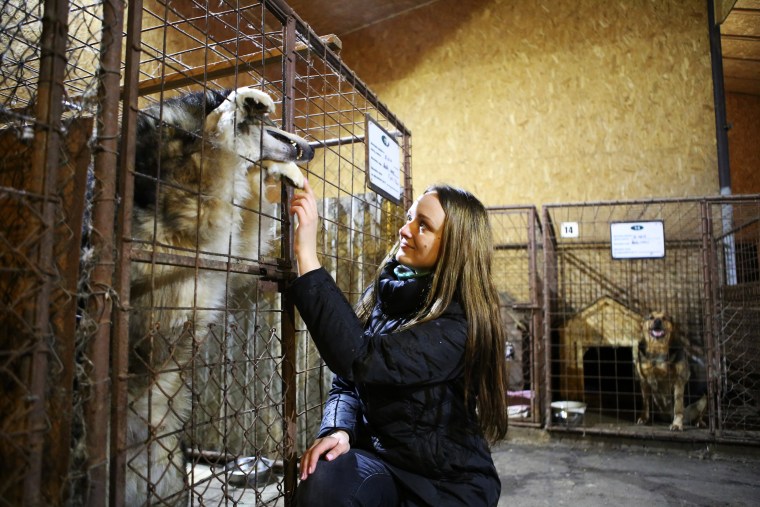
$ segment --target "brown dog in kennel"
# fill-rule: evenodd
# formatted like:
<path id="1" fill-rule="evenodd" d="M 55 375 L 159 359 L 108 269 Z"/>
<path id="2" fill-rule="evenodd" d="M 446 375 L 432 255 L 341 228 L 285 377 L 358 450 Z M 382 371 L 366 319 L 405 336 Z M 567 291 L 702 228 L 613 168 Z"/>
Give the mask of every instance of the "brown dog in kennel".
<path id="1" fill-rule="evenodd" d="M 637 346 L 633 348 L 633 356 L 636 374 L 639 381 L 643 402 L 643 408 L 636 424 L 647 424 L 652 419 L 653 411 L 652 402 L 660 412 L 673 416 L 670 430 L 682 431 L 684 422 L 701 425 L 707 399 L 705 395 L 696 402 L 684 409 L 685 389 L 690 377 L 690 369 L 686 345 L 678 335 L 672 317 L 665 311 L 656 311 L 649 314 L 642 322 L 642 334 Z"/>
<path id="2" fill-rule="evenodd" d="M 135 243 L 156 252 L 214 260 L 255 256 L 267 251 L 268 213 L 255 212 L 262 208 L 261 191 L 280 178 L 301 189 L 305 178 L 296 164 L 310 161 L 315 152 L 304 139 L 276 128 L 268 116 L 276 110 L 272 97 L 254 88 L 240 88 L 233 91 L 192 93 L 169 99 L 142 111 L 138 118 L 135 172 L 135 193 L 132 228 Z M 137 506 L 146 504 L 187 505 L 185 460 L 181 447 L 181 433 L 191 410 L 188 369 L 195 347 L 202 343 L 211 324 L 218 322 L 234 281 L 226 271 L 150 262 L 131 263 L 130 363 L 126 505 Z"/>

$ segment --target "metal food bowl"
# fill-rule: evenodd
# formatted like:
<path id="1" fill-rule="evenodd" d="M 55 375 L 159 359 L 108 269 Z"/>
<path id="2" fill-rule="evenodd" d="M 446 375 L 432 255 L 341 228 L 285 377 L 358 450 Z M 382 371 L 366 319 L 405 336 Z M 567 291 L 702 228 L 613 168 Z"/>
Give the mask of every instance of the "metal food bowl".
<path id="1" fill-rule="evenodd" d="M 273 460 L 262 457 L 243 457 L 228 463 L 224 468 L 227 478 L 228 483 L 233 486 L 240 487 L 249 487 L 260 488 L 265 486 L 269 483 L 272 473 Z"/>
<path id="2" fill-rule="evenodd" d="M 586 403 L 574 401 L 557 401 L 551 403 L 552 414 L 553 422 L 568 427 L 573 427 L 582 425 L 586 408 Z"/>

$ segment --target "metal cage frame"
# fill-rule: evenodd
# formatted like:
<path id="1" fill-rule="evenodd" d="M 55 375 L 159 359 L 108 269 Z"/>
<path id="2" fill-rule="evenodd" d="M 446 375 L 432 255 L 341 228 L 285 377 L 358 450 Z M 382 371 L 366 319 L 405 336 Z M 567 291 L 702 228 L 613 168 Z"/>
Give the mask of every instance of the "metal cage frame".
<path id="1" fill-rule="evenodd" d="M 324 263 L 350 298 L 356 299 L 394 239 L 411 201 L 411 132 L 339 58 L 340 41 L 334 35 L 319 36 L 282 0 L 265 0 L 241 5 L 223 2 L 192 16 L 184 15 L 203 3 L 174 6 L 164 3 L 105 1 L 85 6 L 75 1 L 45 0 L 35 4 L 6 4 L 11 15 L 3 29 L 9 45 L 0 91 L 3 102 L 0 118 L 19 157 L 0 156 L 0 204 L 6 212 L 1 253 L 6 260 L 1 283 L 5 296 L 0 317 L 5 325 L 0 373 L 8 389 L 0 433 L 4 462 L 0 484 L 0 505 L 124 505 L 126 477 L 131 465 L 126 423 L 130 403 L 129 384 L 136 374 L 130 370 L 130 268 L 131 264 L 183 266 L 198 271 L 215 271 L 256 281 L 250 297 L 256 306 L 247 335 L 220 339 L 218 347 L 243 351 L 242 359 L 225 352 L 212 363 L 195 362 L 185 373 L 196 401 L 204 386 L 192 387 L 197 378 L 207 379 L 220 393 L 241 392 L 246 404 L 219 401 L 216 415 L 194 410 L 182 434 L 189 437 L 187 494 L 205 502 L 289 504 L 297 481 L 296 462 L 318 423 L 330 378 L 284 290 L 294 275 L 291 225 L 286 204 L 292 190 L 282 186 L 279 209 L 266 216 L 277 225 L 277 240 L 273 254 L 213 258 L 194 252 L 164 252 L 135 240 L 131 228 L 135 188 L 136 124 L 145 107 L 187 90 L 226 86 L 258 85 L 274 97 L 282 129 L 303 136 L 317 153 L 307 174 L 318 195 L 324 228 L 319 247 Z M 366 175 L 365 129 L 371 119 L 396 138 L 401 149 L 401 195 L 393 201 L 371 191 Z M 275 476 L 263 486 L 234 490 L 228 464 L 246 456 L 263 461 L 254 444 L 263 438 Z M 220 443 L 215 450 L 198 448 L 196 420 Z M 89 230 L 88 270 L 81 270 L 80 243 Z M 259 413 L 270 413 L 261 437 L 250 437 Z M 82 33 L 71 19 L 88 13 Z M 154 502 L 176 501 L 151 492 Z M 209 25 L 228 37 L 202 32 Z M 214 499 L 205 498 L 216 480 Z M 257 361 L 271 365 L 257 373 Z M 194 49 L 202 63 L 192 63 Z M 201 478 L 198 465 L 209 473 Z"/>
<path id="2" fill-rule="evenodd" d="M 553 431 L 668 440 L 758 443 L 759 418 L 750 393 L 757 389 L 758 361 L 751 329 L 757 324 L 757 245 L 760 241 L 756 228 L 760 213 L 758 196 L 737 196 L 720 198 L 663 199 L 557 204 L 543 206 L 545 270 L 544 287 L 544 335 L 547 367 L 544 412 L 546 427 Z M 668 305 L 689 344 L 693 382 L 697 372 L 707 398 L 706 429 L 690 428 L 683 432 L 669 431 L 666 420 L 643 426 L 635 423 L 641 400 L 633 370 L 623 374 L 617 369 L 632 360 L 592 355 L 599 378 L 618 384 L 622 380 L 626 387 L 598 388 L 618 406 L 605 411 L 604 402 L 591 399 L 597 410 L 586 411 L 584 424 L 572 425 L 551 410 L 553 400 L 588 401 L 589 385 L 582 363 L 589 361 L 586 351 L 600 346 L 622 351 L 638 343 L 641 321 L 648 311 Z M 612 222 L 637 222 L 660 221 L 665 225 L 664 256 L 660 258 L 613 259 L 610 226 Z M 736 239 L 742 237 L 750 248 L 737 279 Z M 616 373 L 599 373 L 604 368 L 614 368 Z M 578 229 L 569 234 L 563 234 L 563 228 Z M 728 390 L 735 396 L 730 402 Z M 624 398 L 633 398 L 632 406 Z"/>

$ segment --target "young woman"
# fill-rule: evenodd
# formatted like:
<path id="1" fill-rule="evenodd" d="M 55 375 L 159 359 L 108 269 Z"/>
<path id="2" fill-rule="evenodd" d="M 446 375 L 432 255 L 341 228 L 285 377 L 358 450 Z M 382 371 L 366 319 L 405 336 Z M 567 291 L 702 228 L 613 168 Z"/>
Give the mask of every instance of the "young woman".
<path id="1" fill-rule="evenodd" d="M 356 314 L 329 274 L 320 265 L 316 247 L 318 217 L 315 196 L 308 184 L 292 198 L 291 211 L 298 217 L 295 246 L 299 275 L 289 290 L 327 366 L 335 375 L 318 437 L 302 457 L 296 502 L 300 507 L 329 506 L 496 506 L 501 486 L 487 444 L 503 438 L 507 430 L 505 338 L 491 273 L 492 241 L 487 213 L 481 202 L 464 190 L 442 185 L 430 187 L 409 209 L 406 223 L 399 231 L 399 238 L 378 273 L 375 283 L 365 291 Z"/>

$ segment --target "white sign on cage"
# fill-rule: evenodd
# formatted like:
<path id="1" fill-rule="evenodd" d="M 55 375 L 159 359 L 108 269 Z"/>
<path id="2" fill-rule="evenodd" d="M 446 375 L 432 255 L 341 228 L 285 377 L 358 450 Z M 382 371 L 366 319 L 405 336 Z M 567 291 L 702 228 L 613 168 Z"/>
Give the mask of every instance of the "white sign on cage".
<path id="1" fill-rule="evenodd" d="M 366 120 L 366 158 L 368 185 L 374 191 L 400 205 L 402 192 L 401 179 L 401 167 L 400 146 L 393 136 L 367 115 Z"/>
<path id="2" fill-rule="evenodd" d="M 560 236 L 563 238 L 575 238 L 579 237 L 579 227 L 577 222 L 562 222 L 560 226 Z"/>
<path id="3" fill-rule="evenodd" d="M 662 221 L 643 221 L 641 222 L 615 222 L 610 224 L 610 239 L 612 259 L 634 259 L 661 258 L 665 257 L 664 225 Z"/>

